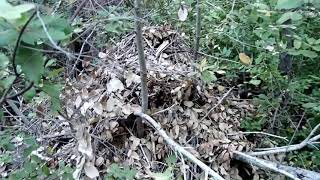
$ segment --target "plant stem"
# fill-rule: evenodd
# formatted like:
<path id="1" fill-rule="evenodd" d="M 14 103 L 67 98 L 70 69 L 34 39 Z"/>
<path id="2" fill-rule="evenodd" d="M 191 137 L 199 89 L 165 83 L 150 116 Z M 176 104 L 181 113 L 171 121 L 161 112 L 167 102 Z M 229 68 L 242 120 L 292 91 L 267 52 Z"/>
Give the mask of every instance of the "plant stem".
<path id="1" fill-rule="evenodd" d="M 140 10 L 141 4 L 141 0 L 135 0 L 134 7 L 135 5 L 135 20 L 136 40 L 136 44 L 138 52 L 139 62 L 140 67 L 141 85 L 141 90 L 142 108 L 142 112 L 146 113 L 146 112 L 148 108 L 148 100 L 147 81 L 147 72 L 146 63 L 144 55 L 143 41 L 142 36 L 142 25 L 140 20 L 141 16 L 141 8 Z"/>

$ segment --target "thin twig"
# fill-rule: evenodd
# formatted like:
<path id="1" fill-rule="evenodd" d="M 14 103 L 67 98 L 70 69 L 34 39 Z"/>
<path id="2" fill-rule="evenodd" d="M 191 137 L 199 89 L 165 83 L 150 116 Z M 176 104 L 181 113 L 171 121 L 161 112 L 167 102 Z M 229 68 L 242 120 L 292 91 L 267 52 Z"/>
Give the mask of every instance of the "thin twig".
<path id="1" fill-rule="evenodd" d="M 264 151 L 256 152 L 251 152 L 247 153 L 248 155 L 257 156 L 273 154 L 279 153 L 283 153 L 297 150 L 301 149 L 306 146 L 313 143 L 314 142 L 320 139 L 320 134 L 311 138 L 320 126 L 320 122 L 311 132 L 307 138 L 305 140 L 298 144 L 285 146 L 273 148 L 274 149 Z"/>
<path id="2" fill-rule="evenodd" d="M 223 101 L 230 93 L 234 88 L 235 87 L 233 87 L 229 89 L 218 102 L 215 106 L 212 107 L 200 121 L 201 123 L 211 112 L 212 111 L 222 103 Z"/>
<path id="3" fill-rule="evenodd" d="M 201 161 L 199 160 L 189 152 L 187 151 L 177 143 L 171 139 L 156 121 L 149 116 L 145 114 L 141 113 L 136 113 L 134 114 L 144 119 L 150 123 L 158 132 L 171 147 L 176 151 L 184 155 L 185 156 L 194 163 L 196 164 L 202 169 L 206 172 L 214 178 L 212 179 L 223 180 L 223 178 L 218 174 L 214 171 L 208 166 Z"/>
<path id="4" fill-rule="evenodd" d="M 70 75 L 72 75 L 76 66 L 77 65 L 79 61 L 85 45 L 90 37 L 91 37 L 94 32 L 96 27 L 95 26 L 89 35 L 88 35 L 82 45 L 78 56 L 70 72 Z"/>
<path id="5" fill-rule="evenodd" d="M 39 9 L 38 11 L 37 9 L 36 14 L 37 16 L 40 21 L 40 22 L 45 33 L 50 42 L 53 46 L 56 49 L 62 52 L 70 59 L 76 59 L 76 57 L 72 54 L 66 51 L 57 45 L 55 41 L 54 41 L 49 33 L 47 28 L 42 18 L 41 17 Z"/>
<path id="6" fill-rule="evenodd" d="M 224 58 L 218 57 L 211 55 L 201 52 L 199 52 L 197 53 L 208 57 L 209 57 L 213 58 L 217 60 L 227 61 L 228 62 L 232 62 L 238 64 L 242 64 L 239 62 L 235 61 Z"/>
<path id="7" fill-rule="evenodd" d="M 291 144 L 295 136 L 298 131 L 298 127 L 299 128 L 301 123 L 304 118 L 305 114 L 305 113 L 304 111 L 302 116 L 303 117 L 301 117 L 299 122 L 296 128 L 295 129 L 295 130 L 291 138 L 289 143 L 287 144 L 290 145 Z"/>
<path id="8" fill-rule="evenodd" d="M 28 85 L 30 86 L 25 87 L 24 89 L 17 93 L 8 97 L 5 98 L 7 99 L 12 99 L 18 96 L 22 95 L 33 87 L 34 83 L 32 82 Z"/>
<path id="9" fill-rule="evenodd" d="M 171 106 L 167 108 L 156 112 L 151 115 L 154 115 L 159 114 L 167 111 L 171 109 L 178 104 L 175 104 L 177 103 L 174 104 Z"/>
<path id="10" fill-rule="evenodd" d="M 35 128 L 30 126 L 30 122 L 27 118 L 19 109 L 14 102 L 15 101 L 9 100 L 7 100 L 8 105 L 9 105 L 14 112 L 20 117 L 23 123 L 27 126 L 31 127 L 31 128 L 33 131 L 34 133 L 36 130 L 37 129 L 33 129 Z"/>
<path id="11" fill-rule="evenodd" d="M 288 141 L 287 137 L 277 136 L 279 135 L 274 135 L 269 133 L 263 132 L 254 131 L 252 132 L 241 132 L 232 134 L 228 134 L 228 136 L 232 136 L 242 134 L 259 134 L 266 135 L 268 136 L 277 138 L 282 139 L 286 141 Z"/>
<path id="12" fill-rule="evenodd" d="M 69 20 L 70 23 L 72 23 L 79 13 L 80 11 L 87 2 L 87 0 L 82 0 L 81 4 L 79 5 Z"/>

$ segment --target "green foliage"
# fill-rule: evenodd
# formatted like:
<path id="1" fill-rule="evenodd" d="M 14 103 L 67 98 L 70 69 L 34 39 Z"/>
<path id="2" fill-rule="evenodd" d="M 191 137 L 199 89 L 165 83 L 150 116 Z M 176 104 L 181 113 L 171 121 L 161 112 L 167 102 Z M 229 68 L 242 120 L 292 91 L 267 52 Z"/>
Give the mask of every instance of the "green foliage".
<path id="1" fill-rule="evenodd" d="M 22 74 L 25 82 L 34 83 L 34 87 L 30 90 L 29 90 L 25 96 L 29 102 L 36 94 L 36 90 L 42 90 L 48 94 L 51 98 L 52 110 L 56 111 L 60 109 L 59 93 L 61 89 L 61 85 L 55 85 L 58 78 L 57 77 L 62 70 L 61 68 L 57 69 L 51 67 L 49 62 L 45 68 L 44 65 L 46 58 L 43 53 L 35 49 L 41 49 L 43 44 L 50 42 L 47 33 L 49 33 L 53 41 L 66 40 L 71 36 L 72 30 L 66 19 L 61 18 L 58 14 L 54 16 L 41 16 L 47 28 L 48 32 L 45 32 L 39 18 L 35 19 L 30 22 L 22 36 L 21 43 L 25 47 L 19 47 L 16 56 L 17 71 Z M 19 33 L 21 28 L 28 20 L 31 16 L 27 12 L 35 6 L 28 4 L 13 6 L 5 1 L 2 1 L 0 8 L 6 8 L 11 10 L 11 19 L 3 15 L 0 19 L 0 47 L 4 51 L 0 53 L 1 62 L 0 67 L 0 94 L 10 87 L 15 78 L 11 68 L 13 64 L 12 60 L 9 60 L 7 54 L 12 54 Z"/>
<path id="2" fill-rule="evenodd" d="M 16 134 L 16 133 L 10 130 L 7 130 L 0 133 L 0 137 L 1 139 L 0 144 L 0 148 L 5 153 L 1 153 L 0 160 L 4 165 L 9 166 L 13 163 L 14 159 L 19 162 L 20 162 L 22 167 L 18 169 L 15 169 L 8 174 L 8 179 L 35 179 L 44 178 L 52 180 L 61 178 L 66 179 L 72 179 L 72 170 L 69 166 L 65 166 L 61 161 L 58 168 L 52 168 L 48 166 L 45 162 L 34 155 L 32 155 L 32 151 L 37 150 L 38 146 L 35 139 L 33 137 L 23 133 Z M 17 159 L 18 157 L 14 154 L 14 150 L 17 148 L 22 149 L 21 158 Z"/>
<path id="3" fill-rule="evenodd" d="M 169 180 L 174 178 L 174 172 L 175 164 L 177 160 L 176 156 L 174 155 L 169 155 L 165 160 L 167 167 L 165 171 L 164 172 L 156 173 L 152 173 L 152 177 L 157 180 Z"/>
<path id="4" fill-rule="evenodd" d="M 26 101 L 30 101 L 36 96 L 46 99 L 50 96 L 53 112 L 60 109 L 59 93 L 62 87 L 57 83 L 59 74 L 63 70 L 54 68 L 54 60 L 48 61 L 45 67 L 46 55 L 40 51 L 45 44 L 49 43 L 48 33 L 54 41 L 66 41 L 71 37 L 72 29 L 66 19 L 62 18 L 58 15 L 52 16 L 41 15 L 48 32 L 45 32 L 43 26 L 38 18 L 33 18 L 28 25 L 22 34 L 20 46 L 15 47 L 23 26 L 27 23 L 31 16 L 31 10 L 35 9 L 35 4 L 27 4 L 13 5 L 4 0 L 0 0 L 0 98 L 6 91 L 10 92 L 13 85 L 17 87 L 33 83 L 35 85 L 23 95 Z M 6 167 L 18 166 L 20 168 L 15 168 L 8 172 L 8 179 L 72 179 L 72 168 L 60 162 L 58 167 L 49 167 L 47 163 L 31 153 L 39 147 L 36 140 L 31 136 L 24 133 L 20 133 L 5 129 L 0 132 L 0 149 L 1 153 L 0 158 L 1 163 Z M 0 118 L 2 121 L 4 111 L 0 108 Z M 20 76 L 16 78 L 15 69 Z M 16 59 L 11 59 L 14 55 L 16 55 Z M 13 50 L 17 47 L 17 53 Z M 13 66 L 15 61 L 16 67 Z"/>
<path id="5" fill-rule="evenodd" d="M 123 180 L 130 180 L 134 179 L 135 176 L 137 172 L 137 170 L 126 167 L 122 168 L 116 164 L 111 164 L 107 171 L 108 174 L 105 179 L 108 180 L 116 179 Z"/>
<path id="6" fill-rule="evenodd" d="M 22 14 L 30 10 L 35 8 L 35 5 L 31 4 L 25 4 L 14 6 L 13 6 L 5 0 L 0 0 L 0 18 L 3 18 L 7 20 L 13 20 L 21 18 Z"/>
<path id="7" fill-rule="evenodd" d="M 303 4 L 303 0 L 278 0 L 276 7 L 278 9 L 291 9 L 299 7 Z"/>

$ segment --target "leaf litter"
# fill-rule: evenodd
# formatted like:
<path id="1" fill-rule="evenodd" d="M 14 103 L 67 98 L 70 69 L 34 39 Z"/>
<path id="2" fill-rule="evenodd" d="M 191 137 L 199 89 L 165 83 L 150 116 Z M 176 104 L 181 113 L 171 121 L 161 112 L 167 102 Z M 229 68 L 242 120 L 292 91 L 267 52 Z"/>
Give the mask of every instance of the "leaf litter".
<path id="1" fill-rule="evenodd" d="M 117 163 L 124 166 L 132 167 L 138 171 L 136 179 L 149 178 L 163 168 L 162 161 L 172 153 L 170 148 L 165 143 L 162 137 L 146 124 L 142 137 L 138 139 L 137 132 L 143 130 L 136 127 L 134 113 L 141 110 L 140 104 L 140 82 L 138 57 L 135 45 L 135 35 L 131 32 L 113 47 L 106 49 L 98 55 L 102 59 L 97 66 L 86 69 L 86 73 L 82 73 L 75 81 L 69 81 L 65 88 L 61 98 L 68 115 L 67 120 L 76 132 L 77 143 L 71 143 L 77 150 L 70 151 L 66 161 L 78 160 L 77 170 L 73 176 L 79 178 L 82 172 L 89 177 L 96 177 L 101 172 L 106 172 L 112 163 Z M 166 26 L 162 27 L 144 27 L 144 36 L 145 56 L 147 61 L 148 77 L 149 104 L 150 114 L 168 134 L 171 138 L 192 153 L 198 158 L 210 165 L 212 169 L 228 179 L 232 177 L 240 178 L 238 169 L 231 164 L 232 151 L 249 151 L 255 146 L 240 133 L 240 121 L 255 110 L 254 106 L 245 100 L 235 100 L 238 94 L 232 93 L 216 108 L 211 111 L 212 107 L 216 105 L 225 92 L 230 88 L 222 84 L 215 84 L 207 87 L 201 82 L 197 72 L 192 67 L 192 55 L 180 34 Z M 178 166 L 183 166 L 182 162 L 178 162 Z M 195 166 L 188 165 L 189 169 Z"/>

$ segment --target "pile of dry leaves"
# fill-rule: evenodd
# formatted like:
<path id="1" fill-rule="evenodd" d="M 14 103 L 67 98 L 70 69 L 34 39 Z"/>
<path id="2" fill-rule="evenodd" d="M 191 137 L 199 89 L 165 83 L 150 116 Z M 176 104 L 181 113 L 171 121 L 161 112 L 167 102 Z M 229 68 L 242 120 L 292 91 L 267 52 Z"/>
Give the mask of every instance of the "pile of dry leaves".
<path id="1" fill-rule="evenodd" d="M 135 45 L 135 34 L 129 34 L 121 42 L 99 54 L 101 60 L 96 67 L 86 65 L 85 70 L 76 81 L 70 81 L 64 90 L 62 97 L 68 120 L 75 131 L 78 142 L 76 151 L 71 151 L 68 160 L 77 160 L 78 171 L 73 175 L 78 176 L 83 168 L 87 176 L 93 176 L 97 173 L 97 169 L 104 171 L 114 162 L 127 166 L 131 166 L 138 170 L 137 178 L 148 178 L 162 166 L 161 162 L 172 152 L 161 137 L 146 123 L 144 127 L 136 127 L 134 112 L 140 111 L 140 82 L 138 57 Z M 148 75 L 149 105 L 149 114 L 158 122 L 171 138 L 208 165 L 214 170 L 226 178 L 238 177 L 238 170 L 230 164 L 233 150 L 248 151 L 254 147 L 243 135 L 239 134 L 240 121 L 255 109 L 248 101 L 238 99 L 236 94 L 231 92 L 225 100 L 215 108 L 213 108 L 227 91 L 229 88 L 216 84 L 204 86 L 198 77 L 198 73 L 194 70 L 188 49 L 179 33 L 166 27 L 149 27 L 144 29 L 145 56 L 147 61 Z M 190 164 L 183 167 L 192 172 L 197 178 L 199 169 Z M 185 161 L 179 161 L 181 167 Z"/>

